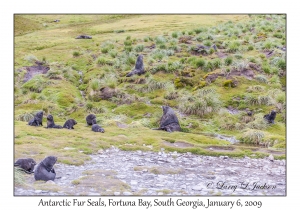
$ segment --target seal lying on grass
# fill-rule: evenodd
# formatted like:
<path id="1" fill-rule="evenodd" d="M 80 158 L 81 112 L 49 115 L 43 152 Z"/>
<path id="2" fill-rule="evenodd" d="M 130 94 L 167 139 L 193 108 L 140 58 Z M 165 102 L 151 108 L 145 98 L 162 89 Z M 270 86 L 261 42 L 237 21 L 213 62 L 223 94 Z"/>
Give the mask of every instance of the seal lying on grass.
<path id="1" fill-rule="evenodd" d="M 36 162 L 31 158 L 27 158 L 23 159 L 18 159 L 14 164 L 14 166 L 21 168 L 24 172 L 29 174 L 34 173 L 34 168 L 36 164 Z"/>
<path id="2" fill-rule="evenodd" d="M 34 171 L 34 176 L 35 180 L 41 180 L 45 181 L 52 180 L 52 181 L 55 179 L 56 175 L 55 171 L 53 167 L 57 160 L 57 157 L 52 156 L 48 156 L 38 164 L 38 165 Z"/>
<path id="3" fill-rule="evenodd" d="M 93 124 L 92 127 L 92 131 L 97 132 L 99 132 L 104 133 L 105 132 L 103 128 L 97 124 Z"/>
<path id="4" fill-rule="evenodd" d="M 41 111 L 39 112 L 35 115 L 33 119 L 31 119 L 28 123 L 28 125 L 33 126 L 40 126 L 40 125 L 42 126 L 43 115 L 43 111 Z"/>
<path id="5" fill-rule="evenodd" d="M 45 128 L 56 128 L 60 129 L 63 128 L 63 127 L 59 125 L 55 125 L 54 120 L 52 115 L 48 115 L 47 118 L 47 127 Z"/>
<path id="6" fill-rule="evenodd" d="M 170 132 L 177 131 L 181 131 L 181 127 L 180 127 L 178 119 L 173 110 L 173 109 L 168 106 L 162 106 L 163 111 L 163 115 L 160 120 L 160 127 L 153 130 L 164 130 Z"/>
<path id="7" fill-rule="evenodd" d="M 92 36 L 86 35 L 80 35 L 75 38 L 76 39 L 92 39 Z"/>

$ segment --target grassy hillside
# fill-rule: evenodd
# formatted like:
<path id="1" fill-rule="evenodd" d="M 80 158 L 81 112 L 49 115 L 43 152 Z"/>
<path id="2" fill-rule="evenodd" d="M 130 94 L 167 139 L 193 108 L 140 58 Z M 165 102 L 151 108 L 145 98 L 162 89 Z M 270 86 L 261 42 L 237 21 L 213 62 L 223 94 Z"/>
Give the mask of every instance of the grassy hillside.
<path id="1" fill-rule="evenodd" d="M 46 155 L 57 155 L 61 162 L 72 164 L 83 164 L 90 154 L 113 145 L 126 150 L 158 150 L 163 147 L 170 151 L 191 152 L 198 154 L 218 155 L 263 157 L 271 152 L 281 154 L 276 158 L 284 158 L 286 123 L 285 115 L 286 109 L 285 93 L 286 79 L 286 50 L 285 15 L 100 15 L 15 15 L 15 158 L 30 156 L 41 159 Z M 45 115 L 52 114 L 56 123 L 62 125 L 67 119 L 74 118 L 78 123 L 73 130 L 58 130 L 32 127 L 25 124 L 39 109 L 44 111 L 44 125 L 46 125 Z M 175 111 L 179 119 L 183 132 L 169 133 L 150 129 L 159 126 L 158 122 L 162 114 L 161 105 L 170 105 Z M 24 82 L 25 66 L 34 66 L 36 61 L 42 62 L 51 69 L 45 74 L 35 75 L 31 80 Z M 146 73 L 140 76 L 126 77 L 125 75 L 133 69 L 138 54 L 143 54 Z M 85 117 L 90 113 L 96 114 L 98 122 L 105 130 L 105 134 L 92 132 L 90 127 L 85 127 Z M 217 134 L 232 136 L 244 143 L 243 145 L 230 145 L 227 141 L 216 139 Z M 262 117 L 272 110 L 277 110 L 276 124 L 268 125 Z M 92 39 L 74 39 L 81 34 L 92 35 Z M 178 141 L 187 146 L 179 148 L 171 145 Z M 250 117 L 247 112 L 254 113 Z M 264 146 L 257 149 L 256 145 Z M 110 93 L 108 98 L 106 90 Z"/>

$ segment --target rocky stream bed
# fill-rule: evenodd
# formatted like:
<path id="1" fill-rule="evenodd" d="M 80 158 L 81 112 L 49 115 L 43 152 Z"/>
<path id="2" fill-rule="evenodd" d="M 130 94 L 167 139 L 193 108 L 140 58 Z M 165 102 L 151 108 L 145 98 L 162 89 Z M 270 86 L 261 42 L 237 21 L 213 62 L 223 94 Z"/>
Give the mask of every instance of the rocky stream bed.
<path id="1" fill-rule="evenodd" d="M 26 187 L 15 187 L 14 195 L 28 195 L 50 196 L 69 195 L 111 195 L 115 196 L 128 195 L 167 195 L 171 196 L 190 195 L 249 195 L 253 196 L 274 195 L 282 196 L 286 195 L 286 165 L 285 160 L 274 160 L 271 158 L 257 159 L 253 159 L 246 157 L 240 159 L 236 158 L 230 158 L 226 156 L 215 157 L 196 155 L 189 153 L 180 153 L 174 152 L 166 153 L 163 149 L 159 152 L 125 151 L 113 147 L 90 156 L 91 160 L 85 164 L 80 166 L 69 165 L 58 163 L 54 166 L 58 178 L 53 181 L 43 182 L 38 182 L 34 181 L 33 175 L 26 175 Z"/>

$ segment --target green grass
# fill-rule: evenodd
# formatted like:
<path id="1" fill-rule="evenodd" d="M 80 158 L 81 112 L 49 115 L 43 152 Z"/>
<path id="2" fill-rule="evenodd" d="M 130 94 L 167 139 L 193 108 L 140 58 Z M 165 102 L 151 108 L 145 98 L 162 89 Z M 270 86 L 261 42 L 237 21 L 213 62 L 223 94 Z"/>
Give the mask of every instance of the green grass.
<path id="1" fill-rule="evenodd" d="M 168 151 L 189 152 L 196 154 L 217 156 L 224 154 L 235 157 L 249 156 L 253 151 L 233 146 L 233 150 L 211 151 L 206 148 L 215 145 L 227 147 L 228 142 L 217 140 L 207 135 L 217 133 L 234 136 L 250 145 L 260 143 L 274 149 L 285 149 L 285 114 L 286 110 L 285 91 L 281 91 L 286 85 L 285 75 L 286 71 L 285 52 L 275 48 L 275 44 L 280 46 L 285 45 L 285 19 L 281 16 L 272 15 L 272 19 L 264 26 L 264 15 L 176 15 L 15 15 L 15 65 L 14 69 L 15 85 L 15 128 L 16 134 L 15 143 L 16 157 L 31 155 L 39 160 L 47 154 L 58 155 L 61 163 L 80 165 L 89 159 L 88 155 L 113 145 L 125 150 L 150 150 L 142 144 L 153 145 L 153 150 L 158 151 L 162 146 Z M 62 125 L 66 119 L 74 118 L 78 123 L 73 131 L 64 130 L 50 130 L 25 125 L 38 109 L 54 116 L 56 123 Z M 159 120 L 162 115 L 161 105 L 169 105 L 175 110 L 184 132 L 169 133 L 150 129 L 159 126 Z M 34 65 L 37 60 L 46 62 L 50 69 L 46 75 L 37 75 L 27 82 L 22 82 L 26 71 L 23 67 Z M 106 133 L 94 134 L 85 124 L 85 117 L 90 113 L 96 114 L 98 122 L 104 126 Z M 143 55 L 146 74 L 129 78 L 124 76 L 134 68 L 138 53 Z M 218 51 L 210 50 L 204 55 L 193 55 L 190 49 L 199 44 L 209 46 L 216 44 Z M 267 125 L 261 117 L 274 109 L 279 111 L 274 125 Z M 99 95 L 102 87 L 108 87 L 115 91 L 114 97 L 103 101 Z M 231 73 L 244 69 L 251 69 L 254 74 L 252 80 Z M 174 148 L 163 139 L 168 139 L 172 142 L 184 142 L 195 145 L 189 148 Z M 82 33 L 91 35 L 94 39 L 78 40 L 74 38 Z M 239 110 L 239 114 L 232 115 L 225 109 L 229 107 Z M 264 50 L 275 50 L 274 56 L 267 58 Z M 254 117 L 247 118 L 245 108 L 254 111 Z M 249 68 L 249 61 L 256 64 L 259 70 Z M 259 138 L 252 135 L 254 131 L 265 134 Z M 225 73 L 212 81 L 207 77 Z M 262 157 L 268 155 L 262 151 L 255 157 Z M 249 30 L 254 27 L 261 31 L 253 33 Z M 53 19 L 60 19 L 60 23 L 52 23 Z M 63 150 L 71 145 L 75 150 Z M 148 47 L 156 45 L 153 50 Z"/>

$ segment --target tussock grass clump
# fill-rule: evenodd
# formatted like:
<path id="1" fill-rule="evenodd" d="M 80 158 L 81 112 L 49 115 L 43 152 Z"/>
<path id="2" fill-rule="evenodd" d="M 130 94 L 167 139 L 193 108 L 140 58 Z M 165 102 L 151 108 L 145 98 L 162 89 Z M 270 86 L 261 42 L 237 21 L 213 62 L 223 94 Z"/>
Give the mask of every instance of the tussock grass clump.
<path id="1" fill-rule="evenodd" d="M 178 32 L 173 32 L 172 35 L 173 38 L 178 38 Z"/>
<path id="2" fill-rule="evenodd" d="M 236 124 L 238 121 L 238 119 L 227 111 L 228 110 L 222 109 L 220 109 L 218 113 L 218 117 L 215 118 L 215 120 L 219 127 L 226 130 L 235 130 L 236 128 Z"/>
<path id="3" fill-rule="evenodd" d="M 178 92 L 177 92 L 173 83 L 167 83 L 165 87 L 166 92 L 165 93 L 164 98 L 170 100 L 171 100 L 175 99 L 179 97 Z"/>
<path id="4" fill-rule="evenodd" d="M 222 103 L 218 95 L 214 89 L 208 88 L 198 89 L 193 95 L 188 94 L 188 93 L 182 96 L 178 99 L 179 105 L 179 109 L 186 114 L 198 115 L 198 116 L 202 117 L 206 115 L 211 113 L 218 112 L 222 105 Z"/>
<path id="5" fill-rule="evenodd" d="M 202 68 L 206 65 L 206 61 L 204 59 L 200 58 L 196 59 L 195 60 L 193 63 L 194 67 L 197 68 Z"/>
<path id="6" fill-rule="evenodd" d="M 257 97 L 257 96 L 249 94 L 248 94 L 246 95 L 245 96 L 245 102 L 251 105 L 259 105 L 259 101 Z"/>
<path id="7" fill-rule="evenodd" d="M 228 52 L 233 53 L 239 51 L 240 47 L 240 43 L 236 41 L 232 41 L 234 42 L 230 42 L 228 45 Z"/>
<path id="8" fill-rule="evenodd" d="M 146 92 L 146 93 L 149 92 L 153 92 L 155 90 L 160 89 L 164 89 L 168 83 L 169 82 L 162 82 L 155 79 L 151 76 L 150 75 L 147 79 L 146 77 L 146 82 L 144 86 L 142 88 L 138 88 L 139 91 Z"/>
<path id="9" fill-rule="evenodd" d="M 74 57 L 76 57 L 80 56 L 80 52 L 76 51 L 74 51 L 73 54 Z"/>
<path id="10" fill-rule="evenodd" d="M 101 44 L 101 52 L 105 54 L 109 52 L 110 50 L 114 49 L 114 45 L 111 41 L 107 41 Z"/>
<path id="11" fill-rule="evenodd" d="M 248 68 L 249 64 L 246 60 L 242 60 L 244 61 L 235 61 L 232 66 L 233 66 L 235 70 L 240 71 L 241 71 Z"/>
<path id="12" fill-rule="evenodd" d="M 108 59 L 104 57 L 102 57 L 102 56 L 97 59 L 97 64 L 101 66 L 104 65 L 106 65 L 108 61 Z"/>
<path id="13" fill-rule="evenodd" d="M 230 56 L 229 56 L 225 58 L 224 63 L 227 67 L 228 66 L 232 64 L 233 60 L 234 59 Z"/>
<path id="14" fill-rule="evenodd" d="M 261 105 L 273 105 L 274 103 L 273 99 L 269 96 L 267 95 L 261 95 L 259 96 L 258 97 L 258 104 Z"/>
<path id="15" fill-rule="evenodd" d="M 25 180 L 25 172 L 24 172 L 20 169 L 14 168 L 14 183 L 16 186 L 23 187 L 27 185 L 26 181 Z"/>
<path id="16" fill-rule="evenodd" d="M 102 87 L 106 87 L 115 88 L 117 86 L 118 82 L 118 80 L 115 74 L 108 74 L 106 75 L 102 78 L 101 78 L 99 82 L 100 82 L 100 88 Z"/>
<path id="17" fill-rule="evenodd" d="M 246 126 L 247 128 L 261 130 L 266 129 L 268 125 L 267 124 L 266 120 L 263 118 L 263 114 L 261 113 L 259 114 L 258 114 L 254 116 L 255 120 L 251 122 L 249 122 Z"/>
<path id="18" fill-rule="evenodd" d="M 52 83 L 48 80 L 46 80 L 44 75 L 37 75 L 33 77 L 33 78 L 22 85 L 22 88 L 24 88 L 33 92 L 35 92 L 40 93 L 43 89 L 51 84 Z"/>
<path id="19" fill-rule="evenodd" d="M 18 115 L 15 119 L 18 121 L 21 121 L 30 122 L 28 121 L 34 117 L 34 115 L 31 111 L 30 113 L 26 112 L 26 113 Z"/>
<path id="20" fill-rule="evenodd" d="M 162 44 L 166 43 L 167 40 L 162 36 L 159 36 L 155 38 L 156 44 Z"/>
<path id="21" fill-rule="evenodd" d="M 109 55 L 113 58 L 117 58 L 116 57 L 118 53 L 116 50 L 112 49 L 108 51 Z"/>
<path id="22" fill-rule="evenodd" d="M 253 85 L 255 86 L 250 86 L 247 88 L 247 92 L 251 92 L 249 93 L 256 92 L 264 92 L 265 91 L 265 87 L 260 85 Z"/>
<path id="23" fill-rule="evenodd" d="M 93 91 L 96 91 L 100 89 L 100 83 L 101 83 L 99 79 L 93 79 L 91 82 L 91 87 Z"/>
<path id="24" fill-rule="evenodd" d="M 263 132 L 259 130 L 253 129 L 249 129 L 243 133 L 241 140 L 241 142 L 256 144 L 259 145 L 257 144 L 261 144 L 263 143 L 263 139 L 265 135 L 264 132 Z"/>
<path id="25" fill-rule="evenodd" d="M 268 80 L 266 76 L 264 75 L 259 74 L 254 77 L 257 81 L 258 81 L 262 83 L 268 83 Z"/>
<path id="26" fill-rule="evenodd" d="M 25 60 L 31 63 L 35 63 L 33 62 L 38 61 L 37 57 L 31 54 L 26 56 L 25 55 L 24 60 Z"/>
<path id="27" fill-rule="evenodd" d="M 134 50 L 137 52 L 142 52 L 144 49 L 144 45 L 141 44 L 136 46 L 135 45 Z"/>

